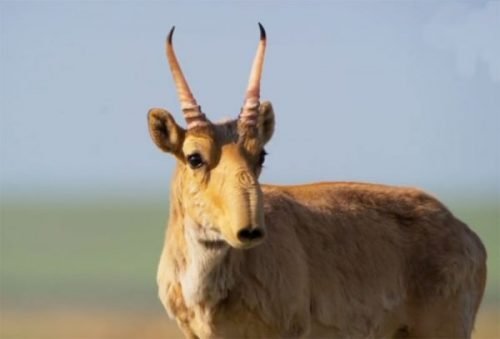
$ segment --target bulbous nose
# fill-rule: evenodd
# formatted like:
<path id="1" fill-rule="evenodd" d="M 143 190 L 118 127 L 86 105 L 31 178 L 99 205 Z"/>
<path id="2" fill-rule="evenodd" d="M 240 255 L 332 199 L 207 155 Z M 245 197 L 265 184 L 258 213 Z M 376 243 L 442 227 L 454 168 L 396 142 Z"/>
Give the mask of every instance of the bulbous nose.
<path id="1" fill-rule="evenodd" d="M 243 243 L 247 243 L 263 239 L 265 234 L 263 229 L 259 227 L 257 228 L 253 228 L 249 226 L 248 227 L 241 229 L 237 234 L 238 239 Z"/>

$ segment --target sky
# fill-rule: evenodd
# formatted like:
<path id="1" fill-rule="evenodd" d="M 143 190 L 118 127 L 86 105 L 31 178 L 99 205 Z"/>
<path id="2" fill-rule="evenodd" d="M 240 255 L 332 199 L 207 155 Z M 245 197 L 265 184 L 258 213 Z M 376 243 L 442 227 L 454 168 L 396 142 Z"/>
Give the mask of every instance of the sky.
<path id="1" fill-rule="evenodd" d="M 474 1 L 387 1 L 379 2 L 315 1 L 307 2 L 221 1 L 213 2 L 65 1 L 29 2 L 1 1 L 0 6 L 0 183 L 3 197 L 31 195 L 77 197 L 83 194 L 147 195 L 151 192 L 167 192 L 175 160 L 154 146 L 147 132 L 146 113 L 150 107 L 163 107 L 173 113 L 179 123 L 184 124 L 164 53 L 165 36 L 172 26 L 176 26 L 175 47 L 184 72 L 199 103 L 213 121 L 238 116 L 259 36 L 257 22 L 262 22 L 268 34 L 268 46 L 260 97 L 272 101 L 276 115 L 276 131 L 267 148 L 268 156 L 260 182 L 286 184 L 322 181 L 360 181 L 415 186 L 439 194 L 499 195 L 500 189 L 500 43 L 500 2 Z"/>

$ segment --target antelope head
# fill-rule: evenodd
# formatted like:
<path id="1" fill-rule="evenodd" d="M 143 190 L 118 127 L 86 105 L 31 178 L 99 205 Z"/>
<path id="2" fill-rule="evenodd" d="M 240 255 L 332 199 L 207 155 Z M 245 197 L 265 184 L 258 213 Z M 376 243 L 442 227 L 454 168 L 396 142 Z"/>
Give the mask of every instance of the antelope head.
<path id="1" fill-rule="evenodd" d="M 274 113 L 270 102 L 260 102 L 260 84 L 266 44 L 266 35 L 263 27 L 259 22 L 260 40 L 250 74 L 250 78 L 243 105 L 237 119 L 219 123 L 212 123 L 203 112 L 194 97 L 183 74 L 175 54 L 172 43 L 174 28 L 169 33 L 166 44 L 166 53 L 186 123 L 186 129 L 176 123 L 172 115 L 164 109 L 156 108 L 151 109 L 148 114 L 149 130 L 153 141 L 160 149 L 175 156 L 177 165 L 172 184 L 172 199 L 182 215 L 185 229 L 196 234 L 199 241 L 208 244 L 228 244 L 235 248 L 250 248 L 262 242 L 266 233 L 263 209 L 263 195 L 258 180 L 265 157 L 264 145 L 271 139 L 274 129 Z"/>

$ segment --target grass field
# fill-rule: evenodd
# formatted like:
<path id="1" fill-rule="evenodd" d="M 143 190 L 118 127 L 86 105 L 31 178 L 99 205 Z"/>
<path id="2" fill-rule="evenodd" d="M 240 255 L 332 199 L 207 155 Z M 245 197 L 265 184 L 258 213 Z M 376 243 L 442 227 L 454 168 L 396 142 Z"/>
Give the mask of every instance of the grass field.
<path id="1" fill-rule="evenodd" d="M 120 203 L 115 201 L 55 203 L 51 202 L 21 203 L 3 201 L 1 208 L 1 309 L 0 338 L 170 338 L 179 336 L 178 330 L 167 318 L 156 297 L 155 270 L 163 241 L 164 225 L 167 215 L 166 203 Z M 499 236 L 500 224 L 499 209 L 493 201 L 466 207 L 460 203 L 450 204 L 450 208 L 480 235 L 487 247 L 489 256 L 488 262 L 489 274 L 486 295 L 476 327 L 475 338 L 500 338 L 500 257 Z"/>

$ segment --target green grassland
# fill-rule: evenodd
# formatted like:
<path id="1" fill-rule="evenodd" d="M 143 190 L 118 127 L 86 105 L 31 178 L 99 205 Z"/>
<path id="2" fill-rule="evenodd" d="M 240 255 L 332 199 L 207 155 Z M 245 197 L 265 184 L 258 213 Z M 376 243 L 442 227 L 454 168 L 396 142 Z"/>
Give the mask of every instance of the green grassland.
<path id="1" fill-rule="evenodd" d="M 168 210 L 166 201 L 125 203 L 104 201 L 55 203 L 51 202 L 23 203 L 3 202 L 1 209 L 1 300 L 3 309 L 44 309 L 51 306 L 62 308 L 95 309 L 119 309 L 154 311 L 161 309 L 156 294 L 155 271 L 163 241 L 165 225 Z M 452 211 L 478 233 L 488 249 L 489 273 L 485 303 L 497 308 L 500 299 L 500 256 L 499 235 L 500 225 L 499 210 L 494 201 L 469 205 L 463 203 L 449 204 Z"/>
<path id="2" fill-rule="evenodd" d="M 156 306 L 155 270 L 162 244 L 168 207 L 157 204 L 141 203 L 122 203 L 102 201 L 91 203 L 73 203 L 4 204 L 1 211 L 2 235 L 1 252 L 2 302 L 12 307 L 21 308 L 44 307 L 51 304 L 70 307 L 127 307 L 134 308 Z"/>

